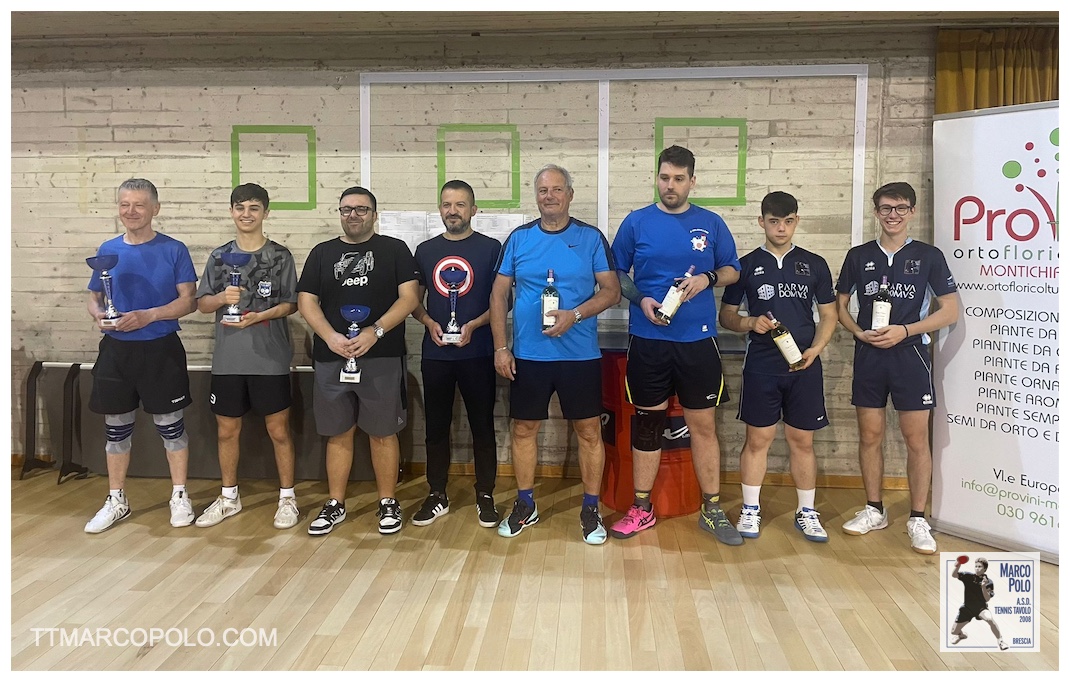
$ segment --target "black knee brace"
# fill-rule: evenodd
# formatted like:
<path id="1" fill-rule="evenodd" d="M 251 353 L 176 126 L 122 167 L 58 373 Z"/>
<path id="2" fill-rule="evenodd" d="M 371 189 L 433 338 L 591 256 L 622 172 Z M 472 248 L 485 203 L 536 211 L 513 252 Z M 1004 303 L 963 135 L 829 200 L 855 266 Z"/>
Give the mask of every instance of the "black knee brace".
<path id="1" fill-rule="evenodd" d="M 639 451 L 650 452 L 661 450 L 662 435 L 666 420 L 667 410 L 648 410 L 636 409 L 635 427 L 632 431 L 632 447 Z"/>

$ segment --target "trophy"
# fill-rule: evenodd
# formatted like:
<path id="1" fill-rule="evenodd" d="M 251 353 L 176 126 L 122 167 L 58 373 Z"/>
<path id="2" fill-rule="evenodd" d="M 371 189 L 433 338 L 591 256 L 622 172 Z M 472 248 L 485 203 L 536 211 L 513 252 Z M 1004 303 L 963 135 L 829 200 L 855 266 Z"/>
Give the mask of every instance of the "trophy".
<path id="1" fill-rule="evenodd" d="M 251 258 L 251 254 L 247 253 L 233 252 L 225 252 L 221 254 L 221 258 L 224 264 L 231 267 L 232 269 L 229 275 L 229 286 L 240 286 L 241 282 L 241 274 L 238 269 L 248 263 Z M 226 312 L 222 317 L 222 322 L 231 323 L 241 323 L 242 315 L 237 304 L 230 304 L 227 308 Z"/>
<path id="2" fill-rule="evenodd" d="M 347 332 L 347 338 L 351 339 L 356 337 L 360 331 L 359 323 L 367 319 L 370 313 L 370 307 L 358 305 L 347 305 L 341 307 L 341 314 L 344 319 L 350 322 Z M 361 370 L 358 366 L 356 358 L 348 358 L 340 374 L 339 381 L 343 383 L 360 383 Z"/>
<path id="3" fill-rule="evenodd" d="M 94 271 L 100 272 L 100 278 L 103 289 L 104 317 L 99 322 L 101 327 L 114 328 L 121 315 L 114 306 L 113 300 L 111 276 L 108 271 L 117 265 L 119 258 L 118 254 L 106 254 L 85 259 L 87 263 Z"/>
<path id="4" fill-rule="evenodd" d="M 451 313 L 450 319 L 442 336 L 442 342 L 449 344 L 458 344 L 461 339 L 461 328 L 456 318 L 456 308 L 459 289 L 467 278 L 468 272 L 455 267 L 451 267 L 440 272 L 439 276 L 449 291 L 449 297 Z"/>

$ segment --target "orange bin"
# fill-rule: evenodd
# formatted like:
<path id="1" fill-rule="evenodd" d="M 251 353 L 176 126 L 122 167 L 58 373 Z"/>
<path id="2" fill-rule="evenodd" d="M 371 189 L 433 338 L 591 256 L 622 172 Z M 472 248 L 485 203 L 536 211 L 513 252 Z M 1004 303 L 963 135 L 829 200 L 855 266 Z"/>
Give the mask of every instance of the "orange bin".
<path id="1" fill-rule="evenodd" d="M 632 469 L 631 434 L 635 408 L 627 401 L 625 387 L 627 352 L 619 351 L 603 351 L 602 360 L 603 399 L 602 432 L 606 455 L 600 499 L 611 509 L 624 513 L 631 506 L 634 496 Z M 701 500 L 701 493 L 692 463 L 689 435 L 684 425 L 683 410 L 674 397 L 669 400 L 667 426 L 662 440 L 663 450 L 658 474 L 651 493 L 653 505 L 659 518 L 687 515 L 698 511 Z"/>

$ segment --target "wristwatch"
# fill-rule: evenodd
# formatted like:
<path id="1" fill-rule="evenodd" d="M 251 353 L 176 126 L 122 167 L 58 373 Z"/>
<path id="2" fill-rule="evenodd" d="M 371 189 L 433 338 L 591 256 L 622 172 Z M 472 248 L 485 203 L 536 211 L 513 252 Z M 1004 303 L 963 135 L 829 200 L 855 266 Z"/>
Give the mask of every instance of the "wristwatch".
<path id="1" fill-rule="evenodd" d="M 578 308 L 571 310 L 574 314 L 575 318 L 575 323 L 578 323 L 582 321 L 583 317 L 581 313 L 579 312 Z"/>
<path id="2" fill-rule="evenodd" d="M 378 324 L 374 324 L 374 333 L 378 340 L 379 339 L 383 338 L 385 334 L 385 329 Z"/>

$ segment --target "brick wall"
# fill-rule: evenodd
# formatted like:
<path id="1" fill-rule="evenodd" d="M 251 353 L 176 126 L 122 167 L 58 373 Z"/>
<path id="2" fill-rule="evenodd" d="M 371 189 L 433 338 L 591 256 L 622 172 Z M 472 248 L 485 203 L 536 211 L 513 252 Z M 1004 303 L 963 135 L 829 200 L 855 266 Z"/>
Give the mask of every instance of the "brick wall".
<path id="1" fill-rule="evenodd" d="M 340 232 L 333 206 L 340 189 L 360 182 L 358 82 L 360 70 L 598 68 L 864 63 L 870 65 L 865 159 L 866 195 L 883 182 L 906 179 L 919 190 L 918 238 L 931 241 L 931 128 L 935 31 L 918 31 L 891 41 L 881 32 L 835 35 L 618 36 L 579 41 L 566 35 L 514 42 L 506 39 L 364 43 L 333 38 L 272 40 L 272 48 L 252 60 L 235 42 L 199 40 L 141 45 L 151 59 L 129 62 L 139 46 L 15 46 L 12 55 L 12 449 L 22 453 L 23 383 L 33 360 L 93 361 L 97 339 L 84 308 L 89 271 L 83 262 L 102 241 L 122 232 L 114 205 L 116 185 L 132 176 L 148 177 L 159 187 L 163 207 L 155 226 L 189 245 L 198 272 L 211 249 L 231 238 L 234 228 L 227 214 L 234 126 L 312 126 L 315 140 L 315 203 L 310 210 L 272 210 L 267 234 L 292 249 L 300 269 L 311 246 Z M 760 197 L 775 188 L 796 194 L 803 219 L 795 241 L 826 256 L 835 276 L 850 244 L 854 79 L 846 77 L 615 83 L 611 84 L 609 235 L 628 211 L 651 202 L 654 117 L 746 118 L 749 145 L 744 206 L 716 207 L 735 234 L 741 255 L 762 242 L 756 219 Z M 510 84 L 373 86 L 372 185 L 383 210 L 433 210 L 437 197 L 437 128 L 444 123 L 513 124 L 521 138 L 520 207 L 487 211 L 536 214 L 530 178 L 545 162 L 564 164 L 577 177 L 573 215 L 592 222 L 597 216 L 597 83 L 514 83 Z M 821 474 L 857 475 L 855 418 L 849 402 L 851 338 L 841 330 L 825 354 L 826 392 L 831 426 L 816 435 Z M 301 135 L 243 134 L 240 140 L 241 179 L 266 185 L 275 201 L 305 202 L 309 197 L 306 145 Z M 496 137 L 450 136 L 447 154 L 449 176 L 470 180 L 479 198 L 508 199 L 512 188 L 507 145 Z M 699 158 L 697 197 L 734 191 L 734 142 L 715 130 L 667 129 L 665 140 L 689 144 Z M 542 463 L 575 463 L 575 440 L 561 419 L 551 419 L 540 435 Z M 183 320 L 183 337 L 192 364 L 209 364 L 213 331 L 207 317 L 196 313 Z M 736 470 L 743 432 L 732 404 L 718 412 L 724 468 Z M 906 455 L 892 418 L 886 455 L 888 476 L 903 476 Z M 412 414 L 414 451 L 403 458 L 423 461 L 422 399 L 416 399 Z M 309 331 L 297 315 L 291 318 L 299 364 L 308 364 Z M 504 381 L 498 411 L 500 461 L 509 461 Z M 467 425 L 458 406 L 455 438 L 458 461 L 469 460 Z M 786 449 L 779 439 L 771 451 L 770 472 L 787 471 Z M 740 359 L 729 357 L 726 363 L 732 396 L 738 396 Z M 49 428 L 42 415 L 38 452 L 53 452 Z M 408 344 L 418 352 L 421 326 L 409 320 Z M 876 236 L 876 226 L 867 213 L 865 238 Z M 419 382 L 419 356 L 413 355 L 409 369 Z"/>

